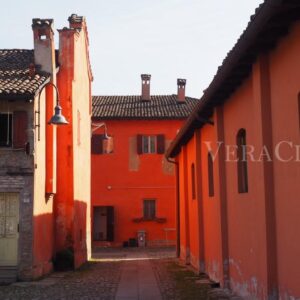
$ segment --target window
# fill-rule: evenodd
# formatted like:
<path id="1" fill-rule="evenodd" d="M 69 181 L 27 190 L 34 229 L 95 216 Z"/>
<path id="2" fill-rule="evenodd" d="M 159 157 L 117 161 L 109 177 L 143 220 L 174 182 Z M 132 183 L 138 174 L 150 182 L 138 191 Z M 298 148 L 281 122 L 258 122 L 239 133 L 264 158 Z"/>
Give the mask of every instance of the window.
<path id="1" fill-rule="evenodd" d="M 208 193 L 209 197 L 213 197 L 214 195 L 214 182 L 213 165 L 213 161 L 212 154 L 210 153 L 208 153 L 208 157 L 207 161 L 208 167 Z"/>
<path id="2" fill-rule="evenodd" d="M 156 136 L 142 136 L 142 149 L 143 153 L 155 153 L 156 151 Z"/>
<path id="3" fill-rule="evenodd" d="M 108 154 L 113 153 L 114 148 L 113 141 L 113 137 L 108 137 L 104 134 L 94 134 L 93 136 L 92 134 L 91 149 L 92 154 Z"/>
<path id="4" fill-rule="evenodd" d="M 196 197 L 196 193 L 195 178 L 195 167 L 194 163 L 192 163 L 191 168 L 191 174 L 192 188 L 191 186 L 192 190 L 192 199 L 195 199 Z"/>
<path id="5" fill-rule="evenodd" d="M 0 146 L 3 147 L 11 147 L 12 145 L 12 114 L 8 113 L 0 113 Z"/>
<path id="6" fill-rule="evenodd" d="M 12 113 L 0 113 L 0 147 L 12 147 L 15 149 L 24 149 L 27 142 L 27 129 L 28 125 L 27 112 L 25 111 L 15 111 Z"/>
<path id="7" fill-rule="evenodd" d="M 143 202 L 143 218 L 147 220 L 154 220 L 156 216 L 156 200 L 154 199 L 145 199 Z"/>
<path id="8" fill-rule="evenodd" d="M 237 137 L 237 165 L 238 185 L 238 192 L 241 193 L 247 193 L 248 191 L 248 180 L 247 167 L 246 146 L 246 130 L 241 128 L 238 132 Z"/>
<path id="9" fill-rule="evenodd" d="M 156 154 L 154 153 L 160 154 L 164 154 L 165 148 L 165 138 L 163 134 L 158 134 L 160 135 L 137 135 L 137 153 L 140 154 Z"/>

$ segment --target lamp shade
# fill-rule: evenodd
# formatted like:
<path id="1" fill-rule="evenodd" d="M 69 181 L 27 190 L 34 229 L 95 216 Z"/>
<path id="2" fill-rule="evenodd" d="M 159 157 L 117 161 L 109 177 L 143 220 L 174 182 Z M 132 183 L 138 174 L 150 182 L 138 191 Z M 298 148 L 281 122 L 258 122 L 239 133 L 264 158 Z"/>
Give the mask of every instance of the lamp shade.
<path id="1" fill-rule="evenodd" d="M 51 118 L 48 123 L 48 124 L 59 125 L 65 125 L 69 124 L 65 117 L 63 116 L 61 112 L 62 110 L 61 106 L 57 105 L 55 107 L 55 113 Z"/>

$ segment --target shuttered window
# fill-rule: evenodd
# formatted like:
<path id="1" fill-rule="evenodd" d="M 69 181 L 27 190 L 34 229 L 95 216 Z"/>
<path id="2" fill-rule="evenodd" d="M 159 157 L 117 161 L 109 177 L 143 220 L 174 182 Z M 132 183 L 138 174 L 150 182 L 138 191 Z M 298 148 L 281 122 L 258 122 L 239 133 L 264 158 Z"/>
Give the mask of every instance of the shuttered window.
<path id="1" fill-rule="evenodd" d="M 12 145 L 12 114 L 8 113 L 0 113 L 0 147 L 11 147 Z"/>
<path id="2" fill-rule="evenodd" d="M 157 134 L 157 153 L 160 154 L 164 154 L 165 150 L 165 136 L 163 134 L 159 134 L 158 136 Z"/>
<path id="3" fill-rule="evenodd" d="M 113 137 L 106 138 L 105 134 L 94 134 L 93 136 L 92 134 L 91 147 L 91 153 L 94 154 L 108 154 L 113 153 L 114 147 L 113 141 Z"/>
<path id="4" fill-rule="evenodd" d="M 102 134 L 94 134 L 93 136 L 92 134 L 91 146 L 91 150 L 92 154 L 102 154 L 103 152 L 103 139 L 104 135 Z"/>
<path id="5" fill-rule="evenodd" d="M 147 220 L 151 220 L 155 219 L 156 215 L 156 200 L 154 199 L 146 199 L 144 200 L 143 201 L 143 218 Z"/>
<path id="6" fill-rule="evenodd" d="M 156 154 L 154 153 L 160 154 L 164 154 L 165 148 L 165 138 L 163 134 L 155 135 L 143 135 L 139 134 L 138 136 L 137 134 L 137 153 L 140 154 Z"/>
<path id="7" fill-rule="evenodd" d="M 16 149 L 21 148 L 25 148 L 25 146 L 27 142 L 27 134 L 26 129 L 27 131 L 28 121 L 27 112 L 25 111 L 14 111 L 13 114 L 13 147 Z"/>

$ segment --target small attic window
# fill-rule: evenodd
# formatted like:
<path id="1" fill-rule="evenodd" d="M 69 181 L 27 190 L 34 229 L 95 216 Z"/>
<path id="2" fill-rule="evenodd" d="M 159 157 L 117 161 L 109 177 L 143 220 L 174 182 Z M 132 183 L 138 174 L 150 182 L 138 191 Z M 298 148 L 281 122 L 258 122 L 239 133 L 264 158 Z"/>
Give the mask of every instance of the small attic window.
<path id="1" fill-rule="evenodd" d="M 44 34 L 43 34 L 41 35 L 40 36 L 40 40 L 46 40 L 47 38 L 48 37 Z"/>

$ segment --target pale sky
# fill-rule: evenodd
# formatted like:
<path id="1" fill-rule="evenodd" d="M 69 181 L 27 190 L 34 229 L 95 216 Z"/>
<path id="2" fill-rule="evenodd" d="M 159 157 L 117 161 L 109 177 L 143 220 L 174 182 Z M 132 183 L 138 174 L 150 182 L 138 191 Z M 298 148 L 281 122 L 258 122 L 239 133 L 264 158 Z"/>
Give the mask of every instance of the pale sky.
<path id="1" fill-rule="evenodd" d="M 140 73 L 152 74 L 151 85 L 151 94 L 172 94 L 177 92 L 176 78 L 187 78 L 186 95 L 199 98 L 210 83 L 217 69 L 244 29 L 255 9 L 264 0 L 88 0 L 12 0 L 1 3 L 1 16 L 0 49 L 16 48 L 33 49 L 33 43 L 31 24 L 32 18 L 53 18 L 55 28 L 59 29 L 68 25 L 67 19 L 73 12 L 86 17 L 89 34 L 91 63 L 94 77 L 93 88 L 93 95 L 119 95 L 140 94 L 141 84 Z M 56 32 L 56 43 L 59 36 Z"/>

